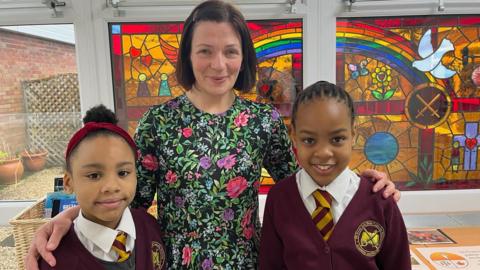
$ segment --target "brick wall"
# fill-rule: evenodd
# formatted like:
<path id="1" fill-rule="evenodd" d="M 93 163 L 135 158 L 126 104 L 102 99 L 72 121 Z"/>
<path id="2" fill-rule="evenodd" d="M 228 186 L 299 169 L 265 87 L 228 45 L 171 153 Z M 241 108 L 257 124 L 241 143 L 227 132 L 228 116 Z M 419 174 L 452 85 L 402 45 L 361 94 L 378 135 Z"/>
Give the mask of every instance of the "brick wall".
<path id="1" fill-rule="evenodd" d="M 0 29 L 0 151 L 3 147 L 4 142 L 12 152 L 19 151 L 24 147 L 26 142 L 24 104 L 23 93 L 21 87 L 21 81 L 39 79 L 62 73 L 77 73 L 75 49 L 74 45 L 67 44 L 60 42 L 35 37 L 20 33 Z"/>

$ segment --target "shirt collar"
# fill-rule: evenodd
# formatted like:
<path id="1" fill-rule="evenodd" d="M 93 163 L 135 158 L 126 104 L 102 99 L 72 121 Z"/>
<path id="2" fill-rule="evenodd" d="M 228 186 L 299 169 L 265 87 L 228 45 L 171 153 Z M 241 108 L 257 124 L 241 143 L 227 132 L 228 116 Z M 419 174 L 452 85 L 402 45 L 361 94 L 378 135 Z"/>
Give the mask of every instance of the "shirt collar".
<path id="1" fill-rule="evenodd" d="M 337 176 L 329 185 L 321 187 L 317 184 L 307 172 L 303 169 L 298 172 L 300 179 L 301 190 L 300 191 L 301 195 L 304 200 L 310 196 L 311 196 L 314 191 L 318 189 L 327 191 L 337 203 L 342 201 L 345 194 L 345 190 L 348 188 L 349 179 L 351 176 L 351 172 L 348 167 Z"/>
<path id="2" fill-rule="evenodd" d="M 127 207 L 124 211 L 121 219 L 116 229 L 112 229 L 102 225 L 96 223 L 89 220 L 85 218 L 80 209 L 80 213 L 75 221 L 78 230 L 89 240 L 107 254 L 109 252 L 116 237 L 119 231 L 123 231 L 130 237 L 134 240 L 136 237 L 136 232 L 135 227 L 131 213 L 129 208 Z"/>

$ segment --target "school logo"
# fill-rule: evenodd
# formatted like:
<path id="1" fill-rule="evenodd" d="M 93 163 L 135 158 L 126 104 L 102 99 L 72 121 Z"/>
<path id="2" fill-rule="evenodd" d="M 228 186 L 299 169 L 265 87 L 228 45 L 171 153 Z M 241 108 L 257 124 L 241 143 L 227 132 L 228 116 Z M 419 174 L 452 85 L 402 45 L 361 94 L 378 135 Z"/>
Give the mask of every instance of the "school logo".
<path id="1" fill-rule="evenodd" d="M 382 245 L 385 234 L 385 230 L 380 224 L 375 221 L 371 220 L 367 220 L 360 224 L 357 229 L 354 236 L 355 245 L 358 251 L 360 251 L 364 256 L 372 257 L 378 254 Z"/>
<path id="2" fill-rule="evenodd" d="M 165 263 L 165 251 L 163 247 L 160 243 L 153 241 L 152 242 L 152 249 L 151 247 L 152 253 L 152 257 L 153 269 L 156 270 L 162 270 Z"/>

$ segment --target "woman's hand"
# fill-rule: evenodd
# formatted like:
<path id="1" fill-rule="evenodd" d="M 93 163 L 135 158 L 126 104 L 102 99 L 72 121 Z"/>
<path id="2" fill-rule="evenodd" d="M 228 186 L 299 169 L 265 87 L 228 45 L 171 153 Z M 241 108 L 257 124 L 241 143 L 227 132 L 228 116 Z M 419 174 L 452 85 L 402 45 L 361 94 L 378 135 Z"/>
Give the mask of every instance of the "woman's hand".
<path id="1" fill-rule="evenodd" d="M 373 192 L 377 192 L 385 187 L 385 189 L 383 193 L 383 198 L 387 198 L 393 195 L 393 199 L 397 202 L 399 201 L 401 196 L 400 191 L 395 188 L 395 184 L 389 179 L 385 173 L 381 172 L 371 169 L 367 169 L 361 173 L 362 176 L 371 179 L 376 182 L 373 188 Z"/>
<path id="2" fill-rule="evenodd" d="M 25 258 L 25 266 L 27 270 L 38 270 L 38 259 L 40 255 L 51 267 L 56 266 L 56 260 L 52 253 L 58 246 L 62 238 L 69 230 L 73 221 L 79 215 L 79 205 L 68 209 L 58 215 L 50 221 L 43 225 L 36 231 L 31 243 L 27 254 Z"/>

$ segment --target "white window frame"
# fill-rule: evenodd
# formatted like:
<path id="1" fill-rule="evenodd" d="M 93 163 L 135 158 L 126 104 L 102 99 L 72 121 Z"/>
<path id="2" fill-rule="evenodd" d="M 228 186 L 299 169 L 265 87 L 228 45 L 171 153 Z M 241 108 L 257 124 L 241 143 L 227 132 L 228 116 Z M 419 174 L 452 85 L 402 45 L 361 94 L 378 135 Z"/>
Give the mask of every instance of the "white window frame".
<path id="1" fill-rule="evenodd" d="M 114 103 L 108 27 L 109 22 L 183 21 L 198 1 L 188 0 L 118 0 L 118 8 L 112 7 L 110 0 L 64 0 L 67 6 L 57 8 L 62 12 L 62 16 L 52 17 L 52 11 L 41 5 L 42 0 L 4 0 L 0 5 L 0 26 L 27 24 L 41 24 L 74 23 L 77 60 L 79 77 L 81 105 L 82 113 L 92 106 L 101 103 L 114 110 Z M 303 52 L 305 56 L 303 60 L 303 84 L 306 86 L 318 80 L 326 80 L 335 82 L 336 52 L 336 39 L 335 35 L 336 17 L 387 16 L 444 14 L 480 14 L 480 7 L 476 4 L 477 0 L 464 1 L 456 0 L 441 0 L 445 6 L 445 12 L 439 13 L 437 0 L 386 0 L 382 1 L 368 0 L 356 0 L 350 12 L 345 10 L 345 0 L 296 0 L 297 14 L 288 14 L 290 0 L 234 0 L 247 19 L 304 18 L 304 29 Z M 403 192 L 399 206 L 403 213 L 437 213 L 471 211 L 480 211 L 480 189 L 473 190 L 425 191 Z M 29 8 L 22 8 L 17 5 L 30 5 L 34 5 Z M 6 5 L 11 5 L 7 10 Z"/>

